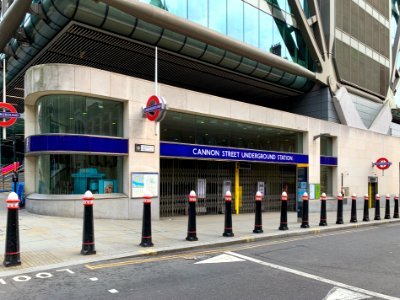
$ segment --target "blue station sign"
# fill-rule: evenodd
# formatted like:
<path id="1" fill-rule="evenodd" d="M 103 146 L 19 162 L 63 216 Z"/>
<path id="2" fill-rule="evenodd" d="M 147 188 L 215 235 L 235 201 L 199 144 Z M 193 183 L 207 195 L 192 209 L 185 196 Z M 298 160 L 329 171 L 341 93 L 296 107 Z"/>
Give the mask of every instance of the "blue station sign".
<path id="1" fill-rule="evenodd" d="M 195 158 L 200 159 L 214 159 L 219 160 L 244 161 L 278 163 L 297 164 L 308 164 L 308 155 L 303 154 L 299 154 L 254 150 L 208 146 L 187 144 L 160 142 L 160 156 L 167 157 Z"/>

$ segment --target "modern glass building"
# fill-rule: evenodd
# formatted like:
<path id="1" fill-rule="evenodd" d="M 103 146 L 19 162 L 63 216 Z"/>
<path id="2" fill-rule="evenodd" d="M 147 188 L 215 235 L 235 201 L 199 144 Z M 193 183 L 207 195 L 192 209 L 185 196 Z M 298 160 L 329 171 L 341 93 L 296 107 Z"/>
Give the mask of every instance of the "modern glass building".
<path id="1" fill-rule="evenodd" d="M 228 189 L 233 195 L 235 214 L 254 211 L 254 194 L 259 190 L 264 194 L 263 211 L 279 210 L 282 190 L 289 194 L 290 211 L 300 211 L 302 193 L 309 192 L 313 209 L 322 191 L 333 197 L 340 191 L 360 194 L 381 192 L 392 194 L 399 193 L 399 127 L 395 99 L 399 75 L 397 63 L 400 33 L 397 29 L 398 1 L 330 0 L 311 1 L 287 0 L 177 0 L 123 1 L 3 0 L 0 45 L 2 58 L 6 65 L 6 99 L 23 115 L 16 124 L 7 129 L 7 137 L 2 142 L 2 165 L 17 160 L 24 163 L 27 208 L 33 212 L 70 216 L 80 215 L 81 195 L 87 190 L 94 192 L 99 200 L 98 217 L 131 219 L 141 216 L 141 198 L 146 190 L 154 195 L 154 218 L 186 214 L 188 193 L 193 189 L 198 193 L 198 214 L 222 214 L 223 196 Z M 376 163 L 383 156 L 392 164 L 382 172 Z M 162 121 L 146 117 L 146 107 L 156 115 L 163 114 Z M 157 104 L 147 100 L 154 94 L 158 97 Z"/>

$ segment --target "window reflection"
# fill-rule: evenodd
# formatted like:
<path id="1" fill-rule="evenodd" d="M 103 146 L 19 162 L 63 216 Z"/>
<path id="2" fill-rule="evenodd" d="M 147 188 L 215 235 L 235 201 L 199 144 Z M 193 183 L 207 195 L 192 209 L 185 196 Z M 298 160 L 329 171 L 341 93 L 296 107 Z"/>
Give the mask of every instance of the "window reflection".
<path id="1" fill-rule="evenodd" d="M 267 127 L 225 120 L 193 115 L 169 111 L 167 115 L 161 124 L 161 140 L 166 141 L 184 143 L 243 148 L 263 150 L 302 153 L 302 133 L 293 131 Z"/>
<path id="2" fill-rule="evenodd" d="M 267 51 L 311 69 L 313 68 L 312 61 L 308 59 L 308 51 L 299 30 L 292 26 L 287 24 L 285 20 L 292 18 L 290 7 L 287 0 L 267 0 L 269 7 L 266 12 L 242 0 L 141 0 L 144 2 L 159 7 L 179 16 L 186 18 L 192 21 L 215 30 L 221 33 Z M 300 1 L 303 6 L 305 1 Z"/>
<path id="3" fill-rule="evenodd" d="M 228 35 L 236 39 L 243 41 L 243 11 L 244 7 L 242 1 L 233 0 L 229 0 L 228 2 L 227 0 L 227 17 L 228 31 Z"/>
<path id="4" fill-rule="evenodd" d="M 256 47 L 259 47 L 259 10 L 256 8 L 246 3 L 244 6 L 244 41 L 248 44 L 252 45 Z"/>
<path id="5" fill-rule="evenodd" d="M 209 27 L 221 33 L 226 34 L 227 32 L 227 9 L 226 5 L 227 0 L 211 0 L 213 1 L 209 1 Z"/>
<path id="6" fill-rule="evenodd" d="M 115 101 L 98 99 L 94 98 L 76 95 L 50 95 L 40 98 L 37 103 L 38 133 L 57 133 L 86 134 L 112 136 L 117 136 L 122 137 L 123 113 L 123 103 Z"/>
<path id="7" fill-rule="evenodd" d="M 199 24 L 204 26 L 208 26 L 208 1 L 206 0 L 198 0 L 194 1 L 188 1 L 188 19 Z"/>
<path id="8" fill-rule="evenodd" d="M 38 157 L 37 178 L 37 192 L 40 194 L 83 194 L 88 190 L 95 194 L 115 193 L 122 192 L 122 157 L 108 156 L 78 155 L 60 155 L 41 155 Z"/>

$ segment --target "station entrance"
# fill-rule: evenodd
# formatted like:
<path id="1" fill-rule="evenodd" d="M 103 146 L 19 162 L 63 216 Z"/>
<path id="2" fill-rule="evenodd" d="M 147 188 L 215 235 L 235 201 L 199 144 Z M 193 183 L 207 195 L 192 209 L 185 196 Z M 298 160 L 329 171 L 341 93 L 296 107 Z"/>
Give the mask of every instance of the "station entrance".
<path id="1" fill-rule="evenodd" d="M 288 211 L 296 211 L 296 164 L 240 163 L 233 161 L 217 161 L 161 158 L 160 163 L 160 217 L 167 217 L 178 216 L 187 214 L 188 196 L 191 190 L 195 191 L 198 197 L 196 208 L 199 215 L 206 214 L 222 214 L 224 210 L 224 195 L 227 190 L 231 190 L 233 203 L 233 213 L 236 213 L 235 207 L 239 207 L 239 213 L 253 213 L 255 208 L 254 201 L 255 195 L 258 189 L 264 189 L 263 211 L 280 211 L 280 198 L 282 191 L 286 191 L 288 195 Z M 239 188 L 234 189 L 237 181 Z M 234 190 L 239 191 L 237 195 Z"/>

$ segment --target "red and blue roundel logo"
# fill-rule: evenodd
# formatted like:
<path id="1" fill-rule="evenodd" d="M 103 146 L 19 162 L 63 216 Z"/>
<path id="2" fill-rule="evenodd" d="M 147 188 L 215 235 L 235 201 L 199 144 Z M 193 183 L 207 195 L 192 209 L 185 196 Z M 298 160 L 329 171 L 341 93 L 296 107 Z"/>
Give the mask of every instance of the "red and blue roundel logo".
<path id="1" fill-rule="evenodd" d="M 8 127 L 12 125 L 16 122 L 17 118 L 21 116 L 20 115 L 17 111 L 14 106 L 8 103 L 2 102 L 0 102 L 0 108 L 4 108 L 10 111 L 8 112 L 6 112 L 0 111 L 0 118 L 9 118 L 8 120 L 4 121 L 0 120 L 0 126 L 3 127 Z"/>
<path id="2" fill-rule="evenodd" d="M 152 95 L 148 100 L 146 106 L 143 110 L 143 111 L 145 115 L 148 120 L 153 121 L 159 122 L 165 117 L 166 107 L 166 103 L 164 98 L 163 97 L 159 97 L 155 95 Z"/>
<path id="3" fill-rule="evenodd" d="M 384 157 L 381 157 L 380 159 L 379 157 L 375 163 L 376 167 L 381 170 L 385 170 L 389 168 L 392 163 L 388 161 L 388 159 Z"/>

